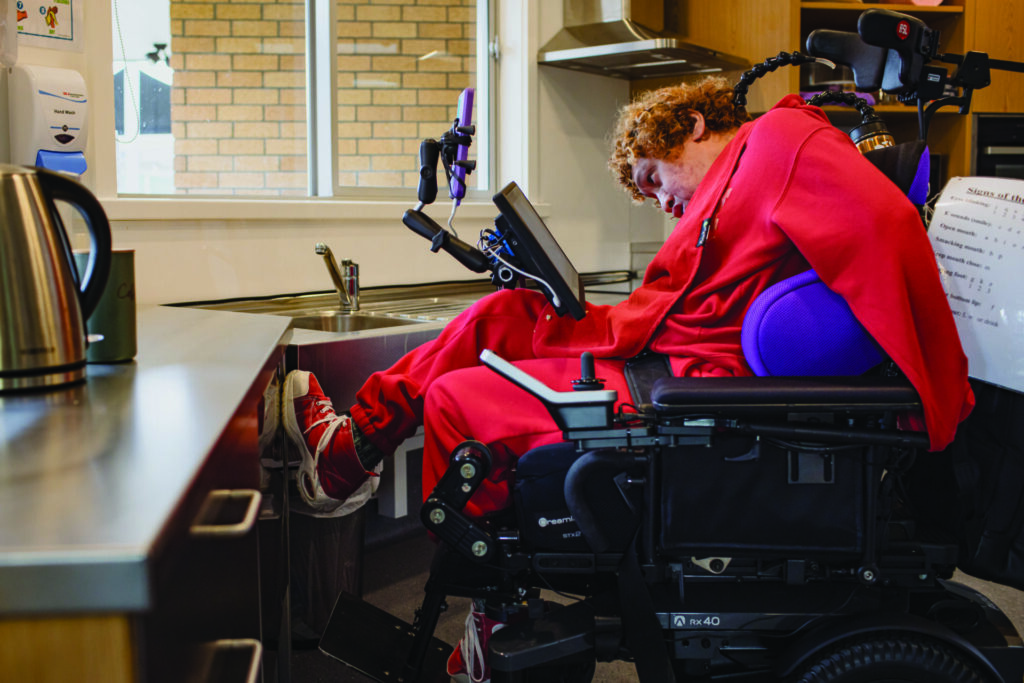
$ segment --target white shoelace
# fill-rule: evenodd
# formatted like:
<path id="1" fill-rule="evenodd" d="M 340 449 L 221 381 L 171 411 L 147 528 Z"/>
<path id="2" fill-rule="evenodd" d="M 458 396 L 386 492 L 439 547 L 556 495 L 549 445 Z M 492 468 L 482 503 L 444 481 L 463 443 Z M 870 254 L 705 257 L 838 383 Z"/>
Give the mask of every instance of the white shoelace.
<path id="1" fill-rule="evenodd" d="M 314 472 L 319 460 L 319 456 L 327 447 L 331 442 L 335 433 L 341 426 L 346 425 L 351 418 L 347 415 L 343 415 L 331 414 L 313 422 L 302 432 L 304 436 L 317 426 L 328 422 L 328 426 L 320 438 L 313 458 Z M 333 414 L 333 406 L 330 399 L 319 399 L 313 404 L 319 408 L 317 412 L 323 413 L 329 410 Z"/>
<path id="2" fill-rule="evenodd" d="M 478 628 L 476 624 L 476 612 L 470 611 L 465 623 L 465 633 L 460 644 L 462 657 L 470 679 L 474 683 L 483 683 L 486 679 L 486 667 L 482 645 L 478 636 Z M 478 677 L 476 673 L 476 666 L 479 661 L 481 671 Z M 481 624 L 486 627 L 486 620 Z"/>

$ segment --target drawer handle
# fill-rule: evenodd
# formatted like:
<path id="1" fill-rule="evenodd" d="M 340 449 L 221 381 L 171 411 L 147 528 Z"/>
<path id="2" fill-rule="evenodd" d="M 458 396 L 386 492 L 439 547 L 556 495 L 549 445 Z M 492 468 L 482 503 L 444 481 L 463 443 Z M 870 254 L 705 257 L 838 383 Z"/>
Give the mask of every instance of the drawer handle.
<path id="1" fill-rule="evenodd" d="M 216 682 L 233 683 L 255 683 L 258 679 L 262 654 L 262 645 L 260 641 L 253 639 L 224 639 L 208 643 L 212 650 L 212 658 L 209 664 L 207 679 L 212 683 Z M 248 661 L 243 661 L 246 649 L 251 651 Z"/>
<path id="2" fill-rule="evenodd" d="M 987 146 L 983 148 L 983 153 L 990 156 L 1009 155 L 1017 155 L 1024 154 L 1024 147 L 1020 146 Z"/>
<path id="3" fill-rule="evenodd" d="M 190 529 L 192 536 L 226 538 L 243 536 L 252 529 L 258 514 L 261 498 L 259 491 L 250 489 L 240 489 L 234 490 L 221 489 L 210 491 Z"/>

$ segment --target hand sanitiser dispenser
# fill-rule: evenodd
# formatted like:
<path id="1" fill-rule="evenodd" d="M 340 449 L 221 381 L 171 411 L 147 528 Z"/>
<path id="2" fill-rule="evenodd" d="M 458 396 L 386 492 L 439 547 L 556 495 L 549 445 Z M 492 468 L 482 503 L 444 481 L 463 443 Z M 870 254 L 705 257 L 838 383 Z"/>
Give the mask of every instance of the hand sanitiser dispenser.
<path id="1" fill-rule="evenodd" d="M 74 70 L 33 65 L 14 65 L 9 74 L 9 97 L 11 160 L 14 164 L 41 167 L 80 176 L 86 169 L 85 151 L 87 136 L 88 103 L 84 79 L 81 74 Z"/>

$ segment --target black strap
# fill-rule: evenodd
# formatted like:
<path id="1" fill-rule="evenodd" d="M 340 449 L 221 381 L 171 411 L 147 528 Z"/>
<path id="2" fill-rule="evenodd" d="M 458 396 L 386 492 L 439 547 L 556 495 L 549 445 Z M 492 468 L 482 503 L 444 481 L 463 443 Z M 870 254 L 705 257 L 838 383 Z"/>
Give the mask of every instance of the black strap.
<path id="1" fill-rule="evenodd" d="M 652 352 L 645 352 L 640 355 L 626 362 L 624 370 L 625 377 L 633 402 L 637 405 L 651 404 L 651 390 L 655 381 L 660 378 L 673 376 L 668 356 Z"/>
<path id="2" fill-rule="evenodd" d="M 634 536 L 619 565 L 618 587 L 624 639 L 627 647 L 633 655 L 639 683 L 675 683 L 674 673 L 662 631 L 647 585 L 640 568 Z"/>

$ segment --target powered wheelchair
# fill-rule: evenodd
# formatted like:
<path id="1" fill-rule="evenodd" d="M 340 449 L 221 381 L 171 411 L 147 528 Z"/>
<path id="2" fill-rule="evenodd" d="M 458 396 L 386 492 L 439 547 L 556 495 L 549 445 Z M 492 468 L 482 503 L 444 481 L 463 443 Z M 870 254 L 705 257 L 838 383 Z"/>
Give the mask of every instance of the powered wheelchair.
<path id="1" fill-rule="evenodd" d="M 636 412 L 615 412 L 616 393 L 604 390 L 586 353 L 574 387 L 550 388 L 486 351 L 480 361 L 541 400 L 564 434 L 564 442 L 524 453 L 516 467 L 513 508 L 483 519 L 467 518 L 462 509 L 488 472 L 489 452 L 481 442 L 463 442 L 451 456 L 451 465 L 422 507 L 422 523 L 440 541 L 415 624 L 407 624 L 351 596 L 341 595 L 320 648 L 378 681 L 444 681 L 449 647 L 432 636 L 447 595 L 485 599 L 489 614 L 508 625 L 491 635 L 487 656 L 494 681 L 589 681 L 598 661 L 633 660 L 639 680 L 974 683 L 1021 680 L 1024 675 L 1024 646 L 1010 621 L 985 596 L 950 580 L 960 558 L 956 540 L 935 533 L 902 504 L 901 482 L 927 444 L 925 434 L 897 429 L 897 416 L 921 408 L 916 393 L 855 320 L 844 303 L 809 271 L 766 290 L 749 312 L 743 328 L 743 352 L 757 376 L 737 378 L 665 377 L 655 356 L 632 363 Z M 555 255 L 545 253 L 528 213 L 496 198 L 503 216 L 498 234 L 510 235 L 520 257 L 545 275 L 551 297 L 573 313 L 574 273 Z M 493 246 L 478 256 L 423 215 L 406 215 L 406 224 L 471 267 L 485 264 Z M 897 70 L 905 63 L 901 45 L 857 49 Z M 854 39 L 841 34 L 825 41 L 849 47 Z M 883 11 L 881 21 L 905 21 L 902 15 Z"/>

